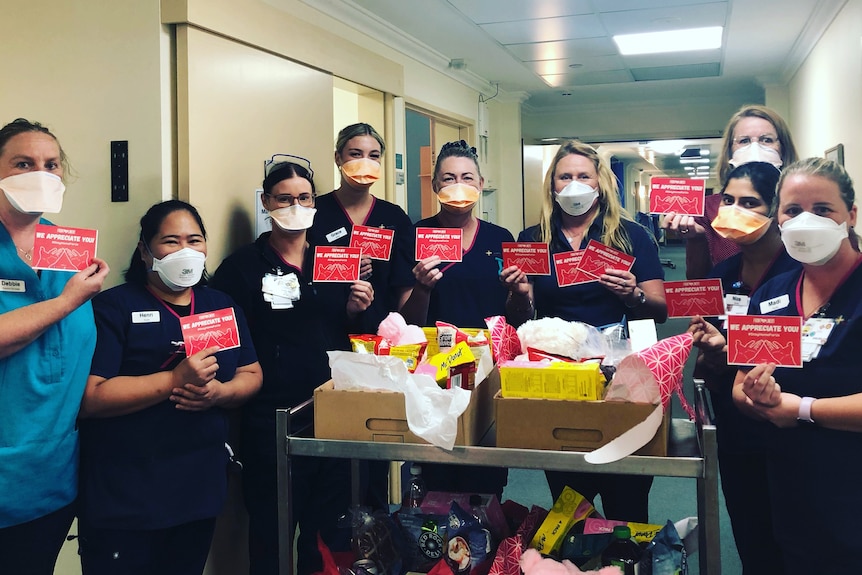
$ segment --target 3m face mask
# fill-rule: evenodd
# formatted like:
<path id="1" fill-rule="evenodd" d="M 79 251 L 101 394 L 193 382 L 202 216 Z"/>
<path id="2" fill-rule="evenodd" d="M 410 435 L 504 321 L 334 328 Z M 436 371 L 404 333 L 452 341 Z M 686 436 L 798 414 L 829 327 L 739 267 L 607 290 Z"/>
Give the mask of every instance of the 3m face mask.
<path id="1" fill-rule="evenodd" d="M 197 284 L 200 280 L 204 271 L 206 254 L 191 248 L 187 247 L 178 251 L 171 253 L 160 259 L 153 257 L 152 270 L 157 273 L 164 284 L 172 291 L 177 292 L 182 291 Z"/>
<path id="2" fill-rule="evenodd" d="M 272 219 L 282 230 L 289 231 L 300 231 L 305 230 L 311 227 L 317 210 L 314 208 L 302 206 L 297 203 L 293 205 L 270 211 L 269 214 Z"/>
<path id="3" fill-rule="evenodd" d="M 844 238 L 848 238 L 847 221 L 839 224 L 828 218 L 816 215 L 805 211 L 786 222 L 780 228 L 782 241 L 789 255 L 803 264 L 822 265 L 832 259 L 838 251 Z"/>
<path id="4" fill-rule="evenodd" d="M 369 158 L 361 158 L 345 162 L 341 167 L 342 174 L 348 179 L 357 184 L 362 185 L 372 184 L 380 178 L 380 163 Z"/>
<path id="5" fill-rule="evenodd" d="M 598 197 L 598 189 L 577 181 L 573 181 L 567 185 L 559 193 L 555 194 L 555 199 L 564 212 L 572 216 L 579 216 L 588 212 L 595 202 Z"/>
<path id="6" fill-rule="evenodd" d="M 764 215 L 738 206 L 735 204 L 720 206 L 717 217 L 712 221 L 711 225 L 719 235 L 742 245 L 748 245 L 754 243 L 764 235 L 772 223 L 772 219 Z"/>
<path id="7" fill-rule="evenodd" d="M 781 167 L 783 163 L 780 154 L 776 149 L 763 145 L 758 142 L 751 142 L 750 144 L 740 147 L 734 152 L 729 164 L 733 167 L 737 167 L 744 164 L 752 162 L 764 162 L 769 163 L 777 168 Z"/>
<path id="8" fill-rule="evenodd" d="M 57 175 L 43 171 L 33 171 L 12 175 L 0 180 L 0 186 L 11 205 L 19 212 L 31 214 L 48 213 L 57 213 L 61 211 L 65 187 L 62 181 Z"/>

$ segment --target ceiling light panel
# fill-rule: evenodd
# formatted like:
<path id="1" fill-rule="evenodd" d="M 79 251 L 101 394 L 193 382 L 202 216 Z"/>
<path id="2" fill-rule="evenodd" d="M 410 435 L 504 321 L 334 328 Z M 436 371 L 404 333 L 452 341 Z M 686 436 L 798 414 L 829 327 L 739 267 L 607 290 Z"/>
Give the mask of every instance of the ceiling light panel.
<path id="1" fill-rule="evenodd" d="M 646 54 L 703 50 L 712 50 L 720 48 L 723 28 L 719 26 L 714 27 L 696 28 L 658 32 L 618 35 L 613 37 L 622 55 Z"/>

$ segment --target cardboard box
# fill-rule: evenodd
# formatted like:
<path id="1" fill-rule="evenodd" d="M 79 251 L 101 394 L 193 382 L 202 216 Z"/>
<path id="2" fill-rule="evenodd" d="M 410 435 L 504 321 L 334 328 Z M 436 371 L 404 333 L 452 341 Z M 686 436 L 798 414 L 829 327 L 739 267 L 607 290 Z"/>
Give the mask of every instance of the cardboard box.
<path id="1" fill-rule="evenodd" d="M 335 390 L 332 380 L 315 389 L 314 397 L 315 438 L 331 439 L 428 444 L 408 430 L 403 394 L 397 392 L 354 390 Z M 486 379 L 474 388 L 468 407 L 459 419 L 455 445 L 476 445 L 494 423 L 494 397 L 500 389 L 499 371 L 495 367 Z"/>
<path id="2" fill-rule="evenodd" d="M 645 419 L 656 407 L 650 404 L 599 401 L 581 401 L 523 398 L 504 398 L 498 393 L 494 399 L 496 414 L 496 445 L 500 447 L 571 451 L 591 451 L 606 444 Z M 635 455 L 667 456 L 668 451 L 668 439 L 670 424 L 670 410 L 668 410 L 655 436 Z"/>
<path id="3" fill-rule="evenodd" d="M 524 362 L 507 362 L 499 365 L 501 380 L 501 395 L 506 398 L 534 398 L 563 399 L 587 401 L 600 399 L 603 395 L 605 379 L 598 363 L 580 363 L 558 362 L 547 364 L 524 365 Z"/>

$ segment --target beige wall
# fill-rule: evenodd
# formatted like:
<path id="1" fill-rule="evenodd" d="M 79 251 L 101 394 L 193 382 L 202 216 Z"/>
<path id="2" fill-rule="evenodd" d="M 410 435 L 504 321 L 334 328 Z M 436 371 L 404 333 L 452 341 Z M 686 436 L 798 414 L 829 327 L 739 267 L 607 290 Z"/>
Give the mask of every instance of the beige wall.
<path id="1" fill-rule="evenodd" d="M 44 123 L 56 134 L 70 159 L 75 176 L 68 178 L 63 212 L 49 216 L 55 223 L 99 229 L 98 254 L 109 262 L 112 269 L 108 284 L 118 284 L 136 242 L 135 227 L 144 210 L 170 192 L 170 156 L 170 111 L 164 109 L 161 98 L 163 86 L 162 67 L 167 61 L 157 1 L 119 0 L 108 3 L 46 0 L 24 6 L 7 2 L 2 12 L 2 44 L 7 63 L 0 98 L 3 125 L 19 116 Z M 110 140 L 129 140 L 129 203 L 110 203 Z"/>
<path id="2" fill-rule="evenodd" d="M 862 188 L 862 0 L 849 0 L 795 75 L 789 86 L 790 113 L 788 119 L 801 157 L 823 156 L 826 149 L 842 143 L 845 149 L 845 166 L 854 180 L 858 198 Z"/>
<path id="3" fill-rule="evenodd" d="M 238 247 L 253 240 L 253 211 L 257 205 L 254 190 L 261 185 L 264 161 L 276 153 L 291 153 L 307 157 L 314 166 L 328 167 L 332 165 L 332 76 L 286 59 L 189 26 L 179 26 L 177 33 L 178 121 L 178 142 L 180 150 L 179 196 L 198 207 L 208 228 L 208 263 L 212 271 L 223 258 Z M 324 191 L 332 188 L 332 173 L 324 168 L 316 172 L 316 182 Z"/>

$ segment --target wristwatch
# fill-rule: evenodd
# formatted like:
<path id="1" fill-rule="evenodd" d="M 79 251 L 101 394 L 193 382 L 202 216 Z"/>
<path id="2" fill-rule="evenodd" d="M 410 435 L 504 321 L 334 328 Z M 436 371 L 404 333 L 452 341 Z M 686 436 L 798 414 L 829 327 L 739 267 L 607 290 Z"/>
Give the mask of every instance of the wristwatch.
<path id="1" fill-rule="evenodd" d="M 804 423 L 813 424 L 815 423 L 811 416 L 811 408 L 814 401 L 816 401 L 816 398 L 808 397 L 803 397 L 801 400 L 797 417 L 797 419 L 800 423 Z"/>
<path id="2" fill-rule="evenodd" d="M 634 308 L 644 304 L 647 300 L 646 296 L 645 291 L 640 288 L 636 288 L 639 290 L 638 300 L 634 305 L 624 304 L 629 308 Z"/>

